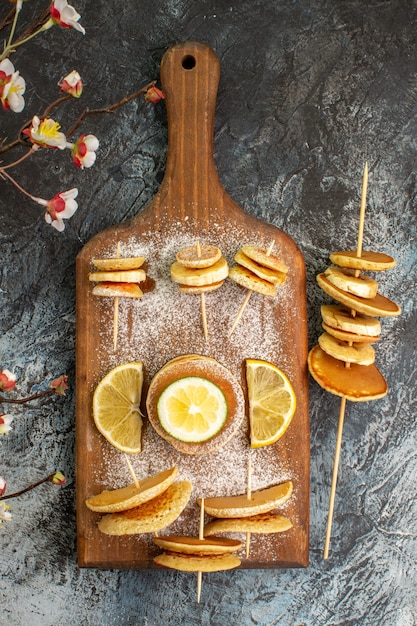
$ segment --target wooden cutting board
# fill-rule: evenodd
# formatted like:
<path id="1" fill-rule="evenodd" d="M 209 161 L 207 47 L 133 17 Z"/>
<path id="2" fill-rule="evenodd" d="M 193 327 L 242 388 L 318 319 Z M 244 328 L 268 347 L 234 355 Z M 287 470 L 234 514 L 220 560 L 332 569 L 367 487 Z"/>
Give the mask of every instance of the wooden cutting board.
<path id="1" fill-rule="evenodd" d="M 143 406 L 150 380 L 167 361 L 179 355 L 193 353 L 211 356 L 227 367 L 240 381 L 245 393 L 244 361 L 247 357 L 270 360 L 285 372 L 293 384 L 297 398 L 297 410 L 289 429 L 279 441 L 271 446 L 250 451 L 247 420 L 237 435 L 222 448 L 210 454 L 196 457 L 180 453 L 157 435 L 145 418 L 142 453 L 131 456 L 131 462 L 139 479 L 177 464 L 180 478 L 192 480 L 193 490 L 189 504 L 179 519 L 166 530 L 170 533 L 198 535 L 199 513 L 197 498 L 245 493 L 249 452 L 252 465 L 252 491 L 292 479 L 294 486 L 293 496 L 279 511 L 293 522 L 293 528 L 285 533 L 270 536 L 252 535 L 250 556 L 241 555 L 243 568 L 297 567 L 308 565 L 309 527 L 309 438 L 305 267 L 301 253 L 292 239 L 282 231 L 247 214 L 229 197 L 219 180 L 213 157 L 213 135 L 215 104 L 220 71 L 218 58 L 210 47 L 194 41 L 175 45 L 164 55 L 161 66 L 161 78 L 168 114 L 168 155 L 165 177 L 155 198 L 133 219 L 99 233 L 82 250 L 77 257 L 76 408 L 77 523 L 79 565 L 85 567 L 116 568 L 139 568 L 156 567 L 152 559 L 160 550 L 153 544 L 151 535 L 112 537 L 103 534 L 96 528 L 100 515 L 86 508 L 85 499 L 104 490 L 123 486 L 132 481 L 123 455 L 112 446 L 97 432 L 92 415 L 92 395 L 99 380 L 117 364 L 142 360 L 145 370 Z M 246 294 L 245 289 L 228 279 L 220 289 L 206 295 L 209 336 L 206 341 L 201 326 L 200 303 L 198 296 L 182 294 L 170 279 L 170 266 L 180 248 L 197 241 L 218 245 L 231 266 L 236 252 L 245 244 L 252 243 L 266 248 L 274 240 L 274 251 L 289 267 L 288 278 L 274 299 L 253 293 L 235 332 L 228 339 L 228 331 Z M 115 351 L 113 345 L 113 299 L 93 296 L 88 274 L 93 270 L 91 258 L 115 256 L 119 244 L 121 256 L 146 256 L 149 281 L 142 299 L 119 299 L 118 343 Z"/>

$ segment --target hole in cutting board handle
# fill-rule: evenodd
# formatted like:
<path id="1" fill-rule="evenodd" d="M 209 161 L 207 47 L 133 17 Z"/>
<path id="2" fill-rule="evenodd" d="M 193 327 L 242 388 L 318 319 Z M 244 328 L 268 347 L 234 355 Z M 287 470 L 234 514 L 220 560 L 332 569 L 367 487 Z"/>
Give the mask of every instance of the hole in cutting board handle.
<path id="1" fill-rule="evenodd" d="M 194 56 L 192 55 L 187 55 L 183 58 L 182 63 L 182 67 L 187 70 L 190 70 L 194 68 L 196 64 L 196 60 Z"/>

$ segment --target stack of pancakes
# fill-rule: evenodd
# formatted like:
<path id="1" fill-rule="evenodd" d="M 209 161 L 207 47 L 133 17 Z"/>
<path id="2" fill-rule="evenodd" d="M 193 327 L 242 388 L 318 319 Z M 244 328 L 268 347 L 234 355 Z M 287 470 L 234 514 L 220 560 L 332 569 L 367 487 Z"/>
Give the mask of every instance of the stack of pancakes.
<path id="1" fill-rule="evenodd" d="M 331 393 L 353 401 L 364 401 L 382 398 L 387 392 L 387 383 L 375 364 L 375 351 L 371 344 L 379 339 L 381 328 L 377 317 L 398 316 L 402 311 L 397 304 L 378 293 L 378 282 L 362 272 L 367 271 L 377 272 L 395 267 L 395 260 L 390 256 L 375 252 L 363 252 L 359 257 L 355 251 L 335 252 L 329 258 L 335 264 L 317 276 L 318 283 L 325 293 L 339 303 L 321 306 L 324 332 L 319 338 L 319 344 L 309 352 L 308 363 L 310 372 L 319 385 Z"/>

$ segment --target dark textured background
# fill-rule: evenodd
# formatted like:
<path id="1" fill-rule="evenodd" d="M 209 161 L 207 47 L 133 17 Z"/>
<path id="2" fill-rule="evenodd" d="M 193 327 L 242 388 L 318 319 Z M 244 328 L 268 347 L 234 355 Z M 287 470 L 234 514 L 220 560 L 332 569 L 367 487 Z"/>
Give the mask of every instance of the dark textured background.
<path id="1" fill-rule="evenodd" d="M 0 624 L 44 626 L 90 625 L 302 625 L 409 626 L 417 624 L 416 575 L 417 564 L 416 447 L 416 229 L 417 75 L 416 54 L 417 4 L 411 0 L 253 0 L 229 1 L 178 0 L 74 1 L 87 35 L 55 28 L 16 52 L 12 61 L 27 81 L 26 108 L 22 114 L 0 113 L 1 136 L 12 137 L 24 120 L 41 111 L 55 97 L 57 80 L 76 67 L 87 83 L 81 102 L 71 102 L 54 115 L 67 129 L 83 106 L 109 105 L 157 77 L 164 50 L 175 42 L 191 39 L 209 43 L 220 57 L 222 70 L 215 124 L 215 158 L 223 185 L 235 201 L 248 211 L 284 229 L 299 244 L 306 261 L 308 277 L 309 343 L 314 345 L 320 332 L 320 303 L 325 299 L 314 279 L 328 264 L 329 252 L 356 246 L 362 169 L 368 159 L 370 170 L 364 246 L 396 256 L 398 267 L 379 276 L 380 291 L 403 306 L 402 317 L 382 319 L 383 335 L 376 347 L 377 364 L 389 383 L 389 395 L 379 402 L 348 404 L 337 495 L 330 558 L 323 562 L 322 555 L 339 401 L 311 381 L 311 565 L 305 570 L 236 571 L 205 576 L 201 604 L 195 603 L 196 576 L 172 572 L 78 570 L 76 563 L 74 465 L 74 420 L 75 256 L 94 234 L 139 212 L 156 191 L 164 174 L 167 134 L 164 104 L 153 107 L 138 99 L 112 115 L 88 118 L 81 131 L 97 133 L 101 143 L 95 168 L 81 172 L 72 167 L 68 153 L 42 151 L 12 172 L 32 194 L 50 198 L 59 190 L 79 187 L 79 209 L 61 235 L 44 223 L 41 210 L 3 181 L 1 185 L 0 216 L 1 264 L 1 366 L 15 371 L 22 394 L 66 371 L 72 384 L 67 399 L 40 403 L 37 408 L 10 408 L 15 417 L 13 433 L 0 441 L 0 475 L 7 477 L 9 493 L 59 467 L 69 478 L 63 490 L 48 484 L 12 502 L 13 520 L 0 530 L 0 588 L 3 594 Z M 24 3 L 24 17 L 29 21 L 44 6 L 39 2 Z"/>

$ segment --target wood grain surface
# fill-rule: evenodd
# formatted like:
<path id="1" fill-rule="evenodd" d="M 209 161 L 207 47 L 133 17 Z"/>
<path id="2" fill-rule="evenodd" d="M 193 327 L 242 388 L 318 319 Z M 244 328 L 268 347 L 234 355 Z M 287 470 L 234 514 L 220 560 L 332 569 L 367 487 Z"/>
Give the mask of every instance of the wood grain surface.
<path id="1" fill-rule="evenodd" d="M 98 514 L 86 509 L 85 498 L 128 481 L 122 454 L 112 448 L 96 429 L 92 417 L 92 395 L 99 380 L 115 365 L 132 360 L 142 360 L 145 368 L 144 396 L 152 377 L 166 361 L 181 354 L 198 353 L 212 356 L 231 370 L 245 389 L 244 358 L 265 358 L 285 370 L 294 386 L 297 398 L 297 411 L 285 436 L 267 450 L 262 450 L 254 456 L 254 489 L 287 479 L 294 480 L 294 494 L 282 512 L 293 522 L 293 529 L 273 539 L 253 538 L 249 558 L 242 561 L 242 567 L 306 566 L 308 562 L 309 537 L 309 438 L 305 272 L 302 255 L 293 240 L 281 230 L 245 213 L 228 195 L 219 181 L 213 157 L 213 131 L 215 104 L 220 70 L 218 58 L 209 46 L 195 42 L 174 45 L 163 57 L 160 74 L 168 112 L 168 155 L 165 177 L 155 198 L 132 220 L 99 233 L 78 253 L 76 270 L 77 323 L 76 340 L 76 388 L 77 516 L 79 565 L 88 567 L 131 568 L 154 567 L 152 557 L 159 552 L 149 536 L 111 537 L 102 535 L 97 528 Z M 232 311 L 237 311 L 246 291 L 230 281 L 207 298 L 210 337 L 205 341 L 200 327 L 198 297 L 180 294 L 169 278 L 169 268 L 179 246 L 191 244 L 197 240 L 218 244 L 230 265 L 237 250 L 245 243 L 256 243 L 266 248 L 273 239 L 275 252 L 289 267 L 287 282 L 273 299 L 254 294 L 236 330 L 228 340 L 227 335 Z M 243 471 L 250 450 L 247 420 L 241 434 L 216 455 L 209 454 L 201 461 L 186 459 L 165 442 L 159 440 L 145 419 L 143 451 L 131 459 L 139 478 L 177 463 L 180 477 L 191 478 L 193 485 L 193 498 L 172 530 L 195 535 L 198 516 L 196 498 L 205 495 L 223 495 L 224 484 L 218 480 L 223 463 L 226 472 L 233 471 L 233 454 L 243 446 L 244 456 L 236 470 L 242 474 L 240 493 L 246 492 Z M 147 258 L 147 270 L 151 285 L 140 301 L 119 300 L 120 338 L 115 352 L 112 343 L 112 299 L 93 297 L 88 278 L 93 257 L 113 256 L 119 243 L 122 256 L 142 254 Z M 154 315 L 158 307 L 171 323 L 162 324 Z M 262 485 L 263 466 L 267 464 L 270 473 L 263 477 L 270 482 Z M 228 485 L 229 490 L 237 489 L 232 477 Z"/>

